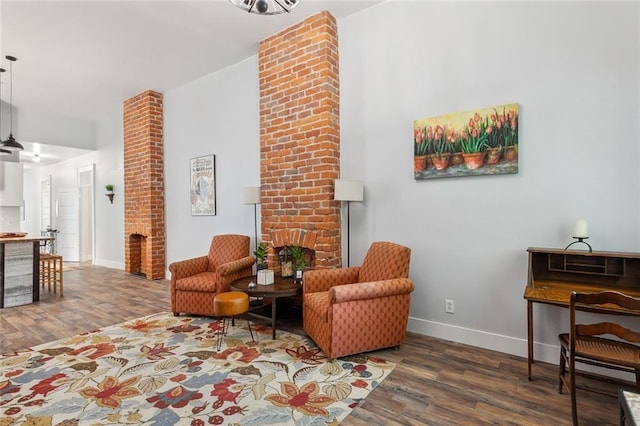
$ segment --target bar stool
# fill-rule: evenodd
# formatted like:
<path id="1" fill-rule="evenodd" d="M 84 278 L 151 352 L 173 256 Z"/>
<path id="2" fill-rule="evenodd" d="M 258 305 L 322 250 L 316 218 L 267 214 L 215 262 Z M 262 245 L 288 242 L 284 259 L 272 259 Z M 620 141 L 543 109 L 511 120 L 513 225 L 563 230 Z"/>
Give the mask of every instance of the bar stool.
<path id="1" fill-rule="evenodd" d="M 228 332 L 228 321 L 233 320 L 237 316 L 246 313 L 249 307 L 249 298 L 247 294 L 243 292 L 233 291 L 216 294 L 214 298 L 214 312 L 217 317 L 222 317 L 223 323 L 222 331 L 218 329 L 216 345 L 218 351 L 220 350 L 223 337 Z M 255 341 L 249 320 L 247 320 L 248 327 L 251 335 L 252 341 Z"/>
<path id="2" fill-rule="evenodd" d="M 50 292 L 53 283 L 53 292 L 56 293 L 58 283 L 60 287 L 60 296 L 63 297 L 63 259 L 61 255 L 44 253 L 40 253 L 40 273 L 39 278 L 42 288 L 44 288 L 46 283 Z"/>

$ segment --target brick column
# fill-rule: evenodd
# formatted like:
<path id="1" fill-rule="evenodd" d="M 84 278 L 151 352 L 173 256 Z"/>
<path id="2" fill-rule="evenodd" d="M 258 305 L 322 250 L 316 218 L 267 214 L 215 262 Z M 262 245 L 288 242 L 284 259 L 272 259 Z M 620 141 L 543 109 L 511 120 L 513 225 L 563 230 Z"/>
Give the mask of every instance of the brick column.
<path id="1" fill-rule="evenodd" d="M 333 200 L 333 180 L 339 177 L 340 167 L 339 91 L 337 26 L 335 18 L 327 12 L 323 11 L 261 42 L 259 48 L 261 187 L 262 240 L 273 246 L 271 233 L 281 230 L 314 231 L 317 235 L 315 245 L 317 269 L 341 266 L 340 203 Z M 271 252 L 270 264 L 276 260 Z"/>
<path id="2" fill-rule="evenodd" d="M 163 101 L 162 94 L 148 90 L 125 101 L 123 110 L 124 132 L 124 176 L 125 238 L 125 271 L 136 274 L 142 273 L 149 279 L 161 279 L 165 277 L 165 236 L 164 203 L 163 140 Z"/>

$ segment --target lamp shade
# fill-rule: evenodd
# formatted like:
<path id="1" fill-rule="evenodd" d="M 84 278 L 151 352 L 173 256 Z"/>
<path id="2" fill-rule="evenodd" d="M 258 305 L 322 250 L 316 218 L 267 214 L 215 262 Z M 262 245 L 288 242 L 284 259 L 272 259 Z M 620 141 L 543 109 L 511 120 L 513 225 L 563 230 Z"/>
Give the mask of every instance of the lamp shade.
<path id="1" fill-rule="evenodd" d="M 334 200 L 345 201 L 363 201 L 364 189 L 362 181 L 335 179 Z"/>
<path id="2" fill-rule="evenodd" d="M 247 187 L 245 188 L 244 189 L 244 204 L 260 204 L 261 201 L 260 196 L 260 187 Z"/>

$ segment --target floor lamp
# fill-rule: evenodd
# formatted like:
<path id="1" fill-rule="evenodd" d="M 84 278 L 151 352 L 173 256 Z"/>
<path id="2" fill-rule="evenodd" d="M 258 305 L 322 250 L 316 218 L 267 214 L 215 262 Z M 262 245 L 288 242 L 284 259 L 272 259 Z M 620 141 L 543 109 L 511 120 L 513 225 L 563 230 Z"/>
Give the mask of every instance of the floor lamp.
<path id="1" fill-rule="evenodd" d="M 257 205 L 261 203 L 260 194 L 260 187 L 245 187 L 244 190 L 244 204 L 252 204 L 254 207 L 254 224 L 255 246 L 257 251 L 258 240 L 257 242 Z"/>
<path id="2" fill-rule="evenodd" d="M 334 194 L 334 200 L 347 202 L 347 267 L 350 267 L 350 246 L 349 242 L 350 234 L 350 214 L 349 210 L 350 202 L 354 201 L 359 202 L 363 202 L 363 183 L 359 181 L 336 179 L 335 181 Z"/>

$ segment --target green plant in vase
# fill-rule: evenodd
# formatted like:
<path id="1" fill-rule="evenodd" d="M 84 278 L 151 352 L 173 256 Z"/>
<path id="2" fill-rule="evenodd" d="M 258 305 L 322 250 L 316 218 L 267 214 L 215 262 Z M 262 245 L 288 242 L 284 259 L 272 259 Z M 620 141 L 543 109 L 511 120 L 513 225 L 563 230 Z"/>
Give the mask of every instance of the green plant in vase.
<path id="1" fill-rule="evenodd" d="M 305 258 L 305 252 L 303 248 L 299 246 L 295 245 L 290 247 L 290 254 L 293 260 L 294 278 L 295 282 L 301 282 L 303 272 L 307 266 Z"/>
<path id="2" fill-rule="evenodd" d="M 105 187 L 107 193 L 113 193 L 114 187 L 114 185 L 112 184 L 106 184 Z"/>
<path id="3" fill-rule="evenodd" d="M 257 270 L 267 269 L 267 264 L 266 260 L 268 253 L 268 245 L 264 242 L 260 242 L 253 253 L 256 258 Z"/>
<path id="4" fill-rule="evenodd" d="M 436 125 L 435 129 L 430 126 L 427 129 L 427 137 L 432 147 L 433 153 L 436 157 L 440 157 L 449 151 L 450 147 L 447 140 L 445 136 L 445 127 L 438 125 Z"/>
<path id="5" fill-rule="evenodd" d="M 414 140 L 415 144 L 414 149 L 414 156 L 422 156 L 427 155 L 428 144 L 428 140 L 426 138 L 425 131 L 425 127 L 416 127 L 414 130 Z"/>
<path id="6" fill-rule="evenodd" d="M 460 135 L 460 144 L 463 153 L 468 154 L 477 153 L 481 152 L 488 147 L 487 140 L 488 136 L 487 131 L 488 124 L 486 118 L 483 120 L 478 113 L 475 113 L 473 117 L 470 118 Z"/>

